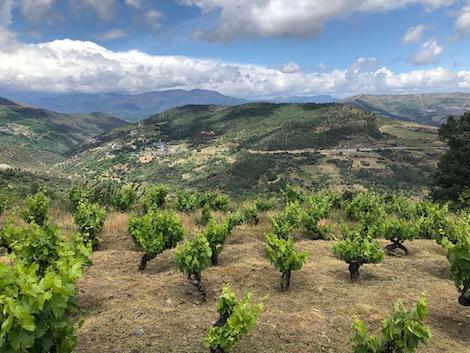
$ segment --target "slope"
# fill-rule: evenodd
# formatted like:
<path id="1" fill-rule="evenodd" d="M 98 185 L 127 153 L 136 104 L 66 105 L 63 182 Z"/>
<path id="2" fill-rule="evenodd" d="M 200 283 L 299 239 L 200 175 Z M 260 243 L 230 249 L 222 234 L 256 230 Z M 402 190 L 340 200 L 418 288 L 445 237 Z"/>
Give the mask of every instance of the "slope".
<path id="1" fill-rule="evenodd" d="M 376 113 L 396 119 L 412 121 L 423 124 L 438 126 L 445 122 L 448 116 L 460 116 L 465 112 L 470 110 L 470 94 L 460 93 L 452 93 L 450 94 L 427 94 L 405 95 L 361 95 L 348 98 L 342 101 L 344 102 L 363 109 L 367 111 Z"/>
<path id="2" fill-rule="evenodd" d="M 22 106 L 1 98 L 0 103 L 0 164 L 5 164 L 13 166 L 32 169 L 37 168 L 46 168 L 57 162 L 62 161 L 71 150 L 81 144 L 87 142 L 95 136 L 120 126 L 128 124 L 122 120 L 102 113 L 66 115 L 44 110 Z"/>
<path id="3" fill-rule="evenodd" d="M 405 187 L 419 191 L 426 187 L 443 147 L 438 138 L 436 128 L 391 120 L 342 104 L 284 104 L 253 103 L 234 107 L 206 106 L 186 106 L 153 116 L 135 125 L 122 127 L 103 135 L 94 143 L 83 146 L 82 150 L 64 164 L 63 170 L 76 176 L 114 178 L 139 182 L 158 182 L 187 187 L 223 189 L 239 196 L 244 192 L 279 190 L 288 181 L 301 184 L 306 188 L 314 188 L 327 185 L 338 187 L 357 185 L 372 186 L 383 189 L 395 189 Z"/>

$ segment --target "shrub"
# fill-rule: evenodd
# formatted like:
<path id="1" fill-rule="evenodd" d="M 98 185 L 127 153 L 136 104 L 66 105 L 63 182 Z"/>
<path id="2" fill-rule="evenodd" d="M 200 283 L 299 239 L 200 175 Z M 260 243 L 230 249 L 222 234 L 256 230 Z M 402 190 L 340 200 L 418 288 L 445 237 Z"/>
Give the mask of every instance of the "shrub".
<path id="1" fill-rule="evenodd" d="M 191 193 L 184 191 L 177 191 L 176 194 L 176 207 L 178 211 L 183 212 L 193 212 L 197 209 L 201 207 L 202 207 L 201 196 L 197 193 Z"/>
<path id="2" fill-rule="evenodd" d="M 79 205 L 80 202 L 89 201 L 90 203 L 93 198 L 94 192 L 93 188 L 87 187 L 87 184 L 81 185 L 77 183 L 76 183 L 74 184 L 73 184 L 69 191 L 69 198 L 75 208 Z"/>
<path id="3" fill-rule="evenodd" d="M 230 199 L 228 196 L 224 195 L 214 192 L 208 192 L 202 195 L 202 205 L 209 205 L 210 208 L 215 211 L 222 211 L 226 212 L 230 203 Z"/>
<path id="4" fill-rule="evenodd" d="M 129 185 L 120 188 L 115 191 L 111 198 L 111 204 L 117 211 L 125 212 L 129 210 L 137 199 L 137 194 L 133 187 Z"/>
<path id="5" fill-rule="evenodd" d="M 102 241 L 101 237 L 100 237 L 105 220 L 106 214 L 105 209 L 98 204 L 93 204 L 86 202 L 80 202 L 75 212 L 74 217 L 75 222 L 78 226 L 79 230 L 86 244 L 90 244 L 93 250 L 96 250 Z"/>
<path id="6" fill-rule="evenodd" d="M 410 201 L 406 196 L 399 194 L 393 194 L 385 196 L 385 207 L 387 214 L 395 213 L 399 219 L 410 220 L 414 219 L 416 216 L 416 208 L 414 204 L 410 202 Z"/>
<path id="7" fill-rule="evenodd" d="M 350 229 L 345 226 L 342 226 L 343 239 L 335 243 L 333 247 L 333 251 L 336 257 L 349 264 L 349 270 L 352 281 L 359 279 L 359 270 L 362 265 L 367 264 L 375 264 L 383 261 L 384 255 L 379 242 L 377 240 L 373 240 L 360 228 Z"/>
<path id="8" fill-rule="evenodd" d="M 240 225 L 244 222 L 245 218 L 243 217 L 239 211 L 238 211 L 234 213 L 230 213 L 227 217 L 224 222 L 224 224 L 225 222 L 229 235 L 235 227 Z"/>
<path id="9" fill-rule="evenodd" d="M 129 233 L 137 246 L 144 251 L 139 267 L 139 271 L 145 270 L 148 261 L 152 260 L 159 254 L 168 249 L 173 248 L 184 238 L 184 231 L 181 222 L 175 213 L 167 211 L 156 211 L 152 210 L 142 217 L 131 217 L 129 221 Z"/>
<path id="10" fill-rule="evenodd" d="M 204 205 L 203 209 L 202 207 L 201 217 L 197 220 L 197 224 L 202 226 L 206 226 L 213 217 L 212 218 L 211 211 L 209 205 Z"/>
<path id="11" fill-rule="evenodd" d="M 274 197 L 267 199 L 262 199 L 259 197 L 257 197 L 255 201 L 255 206 L 257 210 L 261 212 L 265 212 L 276 208 L 277 206 L 277 199 Z"/>
<path id="12" fill-rule="evenodd" d="M 204 301 L 206 300 L 206 293 L 202 287 L 201 276 L 202 271 L 209 267 L 211 263 L 212 251 L 209 243 L 204 234 L 201 233 L 195 236 L 194 240 L 187 241 L 183 244 L 178 246 L 176 250 L 175 260 L 180 271 L 187 275 L 188 278 L 199 291 Z"/>
<path id="13" fill-rule="evenodd" d="M 254 206 L 250 207 L 248 207 L 243 210 L 243 214 L 244 222 L 248 224 L 251 224 L 258 225 L 259 223 L 258 209 Z"/>
<path id="14" fill-rule="evenodd" d="M 238 302 L 236 296 L 228 286 L 225 286 L 217 304 L 217 311 L 219 314 L 219 318 L 213 326 L 209 328 L 206 339 L 206 343 L 212 353 L 225 353 L 232 352 L 235 346 L 241 339 L 245 335 L 256 325 L 257 317 L 263 308 L 263 304 L 253 304 L 251 293 L 247 293 L 242 301 Z"/>
<path id="15" fill-rule="evenodd" d="M 270 218 L 272 225 L 272 233 L 281 238 L 287 239 L 289 233 L 301 226 L 304 219 L 304 211 L 301 207 L 298 202 L 294 202 L 287 205 L 283 212 L 274 216 Z"/>
<path id="16" fill-rule="evenodd" d="M 330 199 L 322 195 L 315 195 L 307 200 L 307 206 L 305 212 L 303 212 L 303 223 L 306 229 L 315 234 L 319 239 L 325 239 L 328 234 L 331 230 L 329 226 L 323 226 L 319 225 L 320 220 L 328 217 L 332 207 L 332 203 Z"/>
<path id="17" fill-rule="evenodd" d="M 301 203 L 305 200 L 305 196 L 301 190 L 290 184 L 286 184 L 285 188 L 281 190 L 282 193 L 284 197 L 285 201 L 286 204 L 295 203 Z"/>
<path id="18" fill-rule="evenodd" d="M 423 322 L 427 312 L 427 297 L 421 296 L 416 305 L 412 310 L 408 310 L 400 300 L 394 305 L 394 312 L 392 317 L 383 321 L 382 326 L 382 333 L 380 337 L 369 335 L 367 326 L 360 319 L 355 319 L 352 326 L 353 332 L 351 337 L 354 347 L 354 353 L 411 353 L 415 352 L 420 342 L 426 345 L 430 342 L 431 334 L 430 330 Z"/>
<path id="19" fill-rule="evenodd" d="M 22 262 L 27 265 L 37 264 L 37 269 L 38 273 L 42 274 L 60 258 L 60 254 L 64 239 L 61 236 L 57 228 L 49 224 L 42 227 L 34 222 L 24 227 L 16 227 L 10 220 L 2 233 L 3 242 L 7 245 L 7 249 L 11 252 Z"/>
<path id="20" fill-rule="evenodd" d="M 463 220 L 456 225 L 457 238 L 457 242 L 454 244 L 446 238 L 443 239 L 442 243 L 448 252 L 448 259 L 450 266 L 451 275 L 460 294 L 458 301 L 461 305 L 470 306 L 470 219 L 468 220 Z"/>
<path id="21" fill-rule="evenodd" d="M 449 230 L 448 211 L 448 206 L 446 205 L 442 206 L 426 200 L 425 201 L 421 201 L 416 204 L 416 211 L 417 219 L 415 219 L 416 229 L 418 238 L 432 239 L 436 240 L 440 244 L 442 240 Z"/>
<path id="22" fill-rule="evenodd" d="M 73 351 L 76 343 L 76 337 L 73 323 L 69 317 L 76 309 L 76 300 L 77 292 L 75 283 L 82 272 L 82 264 L 69 258 L 68 261 L 63 260 L 58 263 L 56 271 L 49 270 L 43 275 L 38 274 L 39 270 L 39 264 L 32 264 L 28 265 L 18 262 L 7 264 L 0 262 L 0 286 L 2 290 L 0 297 L 0 320 L 3 324 L 1 328 L 0 348 L 2 352 L 16 353 L 33 352 L 52 352 L 69 353 Z"/>
<path id="23" fill-rule="evenodd" d="M 416 229 L 413 222 L 407 221 L 400 219 L 391 219 L 386 221 L 385 225 L 384 238 L 392 242 L 392 243 L 386 246 L 387 251 L 394 251 L 395 249 L 399 249 L 403 250 L 406 255 L 408 255 L 408 250 L 403 244 L 404 241 L 409 240 L 413 240 L 416 233 Z"/>
<path id="24" fill-rule="evenodd" d="M 308 256 L 307 252 L 300 253 L 295 250 L 293 239 L 290 237 L 287 239 L 280 238 L 274 234 L 268 233 L 265 238 L 266 244 L 266 250 L 268 258 L 275 268 L 282 273 L 281 289 L 286 292 L 290 287 L 291 275 L 292 271 L 296 271 L 301 269 Z"/>
<path id="25" fill-rule="evenodd" d="M 381 199 L 377 194 L 361 192 L 354 195 L 351 201 L 347 205 L 345 210 L 347 215 L 350 220 L 357 221 L 361 223 L 369 234 L 369 235 L 374 236 L 381 232 L 380 226 L 383 222 L 385 220 L 386 214 L 384 205 Z"/>
<path id="26" fill-rule="evenodd" d="M 166 201 L 169 191 L 167 187 L 160 185 L 154 185 L 146 189 L 145 193 L 145 197 L 143 203 L 143 210 L 146 214 L 149 210 L 161 209 L 165 208 Z"/>
<path id="27" fill-rule="evenodd" d="M 27 198 L 26 203 L 27 209 L 23 212 L 22 217 L 26 222 L 31 223 L 33 222 L 40 226 L 44 226 L 48 220 L 48 216 L 50 200 L 43 191 L 40 191 L 34 195 Z"/>

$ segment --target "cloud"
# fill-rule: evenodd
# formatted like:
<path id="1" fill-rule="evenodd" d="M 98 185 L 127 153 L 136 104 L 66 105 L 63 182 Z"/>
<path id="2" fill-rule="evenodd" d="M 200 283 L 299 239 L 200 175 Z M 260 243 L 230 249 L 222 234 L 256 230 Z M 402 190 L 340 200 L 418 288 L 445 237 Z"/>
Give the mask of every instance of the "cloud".
<path id="1" fill-rule="evenodd" d="M 39 44 L 23 44 L 0 52 L 0 86 L 11 88 L 44 91 L 68 92 L 73 91 L 93 93 L 98 92 L 141 92 L 176 88 L 185 89 L 199 88 L 216 90 L 228 95 L 247 97 L 329 94 L 343 96 L 361 93 L 399 93 L 441 91 L 470 90 L 470 73 L 463 71 L 455 73 L 440 67 L 397 74 L 382 66 L 373 58 L 360 58 L 348 68 L 322 72 L 305 73 L 301 71 L 286 73 L 279 69 L 256 65 L 227 63 L 214 60 L 197 59 L 183 56 L 161 56 L 151 55 L 135 50 L 120 52 L 111 51 L 92 42 L 65 40 L 56 41 Z"/>
<path id="2" fill-rule="evenodd" d="M 31 22 L 38 23 L 44 18 L 45 14 L 52 10 L 54 4 L 54 0 L 21 0 L 21 12 L 24 16 L 26 18 Z"/>
<path id="3" fill-rule="evenodd" d="M 444 49 L 438 42 L 437 40 L 430 40 L 430 41 L 423 43 L 419 52 L 418 52 L 410 58 L 410 62 L 416 65 L 427 65 L 436 61 L 437 57 L 443 53 Z"/>
<path id="4" fill-rule="evenodd" d="M 113 29 L 106 31 L 97 35 L 97 38 L 103 41 L 113 40 L 125 37 L 129 36 L 128 35 L 128 34 L 125 30 L 121 29 Z"/>
<path id="5" fill-rule="evenodd" d="M 470 3 L 469 5 L 464 7 L 461 12 L 456 21 L 455 25 L 455 29 L 459 36 L 464 37 L 470 35 Z"/>
<path id="6" fill-rule="evenodd" d="M 161 25 L 161 21 L 164 17 L 162 13 L 156 10 L 151 10 L 146 13 L 145 18 L 145 22 L 147 26 L 151 31 L 156 32 L 160 29 Z"/>
<path id="7" fill-rule="evenodd" d="M 300 72 L 300 67 L 297 63 L 291 62 L 289 62 L 281 67 L 281 72 L 288 74 L 292 73 L 296 73 Z"/>
<path id="8" fill-rule="evenodd" d="M 424 33 L 427 28 L 427 25 L 421 25 L 423 24 L 412 27 L 410 27 L 407 31 L 403 38 L 402 43 L 406 45 L 408 45 L 420 42 Z"/>
<path id="9" fill-rule="evenodd" d="M 322 30 L 325 24 L 334 19 L 341 19 L 356 13 L 374 13 L 391 11 L 415 4 L 420 4 L 429 9 L 433 9 L 452 4 L 460 0 L 320 0 L 189 0 L 178 0 L 183 5 L 199 7 L 204 13 L 213 12 L 220 14 L 218 24 L 213 28 L 196 31 L 194 37 L 205 40 L 222 42 L 243 39 L 275 37 L 290 37 L 301 39 L 318 35 Z"/>
<path id="10" fill-rule="evenodd" d="M 140 9 L 142 5 L 141 6 L 141 1 L 139 0 L 125 0 L 125 4 L 132 7 Z"/>
<path id="11" fill-rule="evenodd" d="M 12 15 L 11 15 L 13 7 L 13 0 L 4 0 L 0 5 L 0 46 L 4 46 L 14 40 L 15 34 L 10 31 L 9 28 L 12 22 Z"/>
<path id="12" fill-rule="evenodd" d="M 70 0 L 72 6 L 80 8 L 84 8 L 90 10 L 94 12 L 103 19 L 108 20 L 112 18 L 115 14 L 115 10 L 116 0 Z"/>

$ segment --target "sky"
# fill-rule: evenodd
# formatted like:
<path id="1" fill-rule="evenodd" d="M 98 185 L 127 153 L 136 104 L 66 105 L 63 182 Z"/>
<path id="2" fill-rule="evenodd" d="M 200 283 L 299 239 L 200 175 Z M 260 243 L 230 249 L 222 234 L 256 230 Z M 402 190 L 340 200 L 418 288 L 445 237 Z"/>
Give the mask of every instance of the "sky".
<path id="1" fill-rule="evenodd" d="M 227 95 L 248 98 L 284 96 L 305 96 L 327 94 L 339 97 L 360 94 L 389 94 L 470 91 L 470 0 L 0 0 L 0 88 L 25 91 L 98 93 L 105 92 L 138 93 L 157 90 L 198 88 L 215 90 Z"/>

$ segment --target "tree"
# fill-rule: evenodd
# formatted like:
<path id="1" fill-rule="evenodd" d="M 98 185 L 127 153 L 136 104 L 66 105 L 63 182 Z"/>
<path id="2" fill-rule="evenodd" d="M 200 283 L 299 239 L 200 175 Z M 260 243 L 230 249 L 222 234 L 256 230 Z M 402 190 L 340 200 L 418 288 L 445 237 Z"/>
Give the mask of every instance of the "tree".
<path id="1" fill-rule="evenodd" d="M 346 226 L 342 226 L 343 240 L 337 241 L 333 246 L 333 252 L 338 258 L 349 264 L 349 270 L 351 278 L 354 281 L 359 279 L 359 270 L 362 265 L 367 264 L 375 264 L 383 261 L 384 255 L 379 242 L 376 240 L 372 240 L 369 235 L 367 235 L 361 227 L 354 229 L 350 229 Z"/>
<path id="2" fill-rule="evenodd" d="M 300 270 L 308 257 L 308 253 L 304 252 L 300 253 L 295 250 L 293 238 L 289 237 L 288 239 L 280 238 L 276 235 L 271 233 L 265 235 L 266 251 L 268 258 L 275 268 L 282 273 L 281 290 L 286 291 L 290 289 L 291 275 L 292 271 Z"/>
<path id="3" fill-rule="evenodd" d="M 148 262 L 164 251 L 175 247 L 184 237 L 184 231 L 181 222 L 175 213 L 167 211 L 158 211 L 152 210 L 141 217 L 130 217 L 128 229 L 131 236 L 137 246 L 144 251 L 139 267 L 139 271 L 144 271 Z"/>
<path id="4" fill-rule="evenodd" d="M 407 248 L 403 244 L 404 241 L 409 240 L 413 240 L 416 233 L 416 229 L 413 221 L 405 221 L 401 219 L 390 219 L 386 221 L 384 235 L 386 239 L 393 242 L 385 247 L 389 251 L 393 251 L 397 249 L 402 249 L 407 256 L 409 252 Z"/>
<path id="5" fill-rule="evenodd" d="M 178 246 L 176 250 L 175 260 L 180 271 L 187 275 L 188 280 L 191 281 L 200 293 L 204 301 L 206 300 L 206 293 L 202 287 L 201 276 L 202 271 L 210 266 L 212 254 L 211 247 L 204 234 L 200 233 L 191 241 L 187 241 L 183 244 Z"/>
<path id="6" fill-rule="evenodd" d="M 434 181 L 434 186 L 432 192 L 433 198 L 440 200 L 458 202 L 459 197 L 464 190 L 470 187 L 470 111 L 459 118 L 449 117 L 446 123 L 442 125 L 439 131 L 439 138 L 448 145 L 448 149 L 439 162 Z"/>
<path id="7" fill-rule="evenodd" d="M 367 326 L 360 319 L 355 319 L 352 326 L 353 332 L 351 337 L 354 347 L 354 353 L 414 353 L 420 343 L 427 345 L 431 338 L 431 334 L 430 330 L 423 322 L 427 312 L 427 300 L 425 296 L 421 296 L 413 309 L 408 310 L 400 300 L 394 305 L 394 312 L 392 317 L 383 321 L 382 326 L 382 332 L 381 336 L 377 337 L 373 335 L 369 335 Z"/>
<path id="8" fill-rule="evenodd" d="M 240 303 L 229 286 L 225 286 L 217 304 L 217 311 L 220 317 L 213 326 L 209 328 L 206 339 L 206 343 L 209 348 L 211 353 L 225 353 L 232 352 L 235 346 L 241 339 L 245 335 L 256 325 L 257 317 L 263 308 L 263 304 L 253 304 L 251 293 L 247 293 Z"/>

